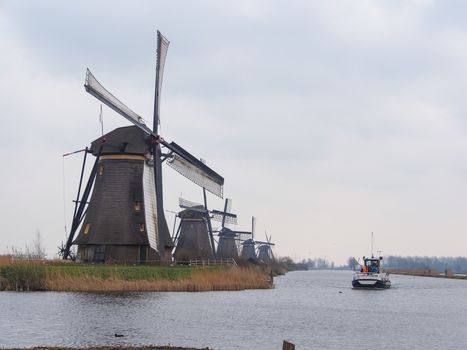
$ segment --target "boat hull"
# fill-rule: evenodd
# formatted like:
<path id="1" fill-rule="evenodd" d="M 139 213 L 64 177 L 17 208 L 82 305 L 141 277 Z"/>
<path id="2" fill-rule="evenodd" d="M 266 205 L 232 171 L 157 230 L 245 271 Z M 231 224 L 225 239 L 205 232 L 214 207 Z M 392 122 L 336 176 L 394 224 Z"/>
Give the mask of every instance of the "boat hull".
<path id="1" fill-rule="evenodd" d="M 387 289 L 391 287 L 391 282 L 390 282 L 388 274 L 384 273 L 380 274 L 376 273 L 356 273 L 352 281 L 353 288 L 364 289 Z"/>
<path id="2" fill-rule="evenodd" d="M 358 289 L 387 289 L 391 287 L 391 283 L 390 281 L 372 280 L 370 283 L 370 280 L 362 280 L 364 281 L 358 280 L 353 280 L 352 283 L 353 288 Z"/>

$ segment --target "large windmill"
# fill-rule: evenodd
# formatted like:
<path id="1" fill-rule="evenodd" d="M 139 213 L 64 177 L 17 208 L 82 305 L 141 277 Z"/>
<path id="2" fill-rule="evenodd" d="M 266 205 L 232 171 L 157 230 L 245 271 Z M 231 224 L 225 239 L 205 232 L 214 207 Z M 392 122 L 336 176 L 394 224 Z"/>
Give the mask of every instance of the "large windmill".
<path id="1" fill-rule="evenodd" d="M 163 202 L 162 165 L 164 161 L 175 170 L 203 188 L 222 198 L 224 178 L 174 142 L 167 142 L 159 134 L 158 128 L 160 121 L 160 98 L 163 73 L 169 42 L 157 31 L 157 55 L 153 123 L 153 129 L 149 128 L 141 117 L 129 108 L 102 86 L 88 69 L 86 73 L 85 89 L 89 93 L 131 122 L 133 126 L 116 129 L 93 142 L 90 151 L 96 158 L 90 177 L 81 197 L 79 189 L 71 231 L 63 251 L 63 258 L 69 258 L 72 244 L 78 245 L 78 258 L 84 261 L 102 262 L 109 260 L 132 260 L 142 262 L 149 260 L 170 260 L 173 244 L 164 214 Z M 80 231 L 75 241 L 74 236 L 81 224 Z M 88 198 L 92 188 L 93 192 L 88 206 Z"/>

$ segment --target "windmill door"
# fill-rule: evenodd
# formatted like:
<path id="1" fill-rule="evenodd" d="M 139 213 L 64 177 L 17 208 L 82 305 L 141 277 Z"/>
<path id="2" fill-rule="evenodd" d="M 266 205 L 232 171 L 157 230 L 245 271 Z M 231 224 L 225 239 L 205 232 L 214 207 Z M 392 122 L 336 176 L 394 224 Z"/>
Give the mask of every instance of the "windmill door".
<path id="1" fill-rule="evenodd" d="M 105 245 L 99 245 L 95 247 L 94 254 L 92 261 L 92 262 L 97 263 L 104 263 L 105 261 Z"/>
<path id="2" fill-rule="evenodd" d="M 148 247 L 146 246 L 140 246 L 139 249 L 139 262 L 141 263 L 145 263 L 147 260 L 147 253 Z"/>

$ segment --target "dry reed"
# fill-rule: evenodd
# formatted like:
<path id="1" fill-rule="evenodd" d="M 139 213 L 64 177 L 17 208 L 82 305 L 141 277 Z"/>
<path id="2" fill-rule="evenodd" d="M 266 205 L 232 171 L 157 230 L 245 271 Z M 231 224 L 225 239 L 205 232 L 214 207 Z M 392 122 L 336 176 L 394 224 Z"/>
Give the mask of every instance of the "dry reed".
<path id="1" fill-rule="evenodd" d="M 10 255 L 0 255 L 0 266 L 3 265 L 11 264 L 12 262 L 12 256 Z"/>
<path id="2" fill-rule="evenodd" d="M 181 292 L 222 291 L 235 291 L 247 289 L 266 289 L 272 287 L 267 275 L 258 269 L 230 268 L 213 270 L 207 269 L 200 269 L 195 271 L 189 276 L 178 280 L 162 279 L 128 280 L 112 277 L 107 279 L 103 279 L 92 276 L 72 276 L 64 274 L 55 274 L 52 276 L 47 276 L 45 282 L 45 289 L 53 291 L 101 292 L 147 291 L 160 292 L 174 291 Z"/>

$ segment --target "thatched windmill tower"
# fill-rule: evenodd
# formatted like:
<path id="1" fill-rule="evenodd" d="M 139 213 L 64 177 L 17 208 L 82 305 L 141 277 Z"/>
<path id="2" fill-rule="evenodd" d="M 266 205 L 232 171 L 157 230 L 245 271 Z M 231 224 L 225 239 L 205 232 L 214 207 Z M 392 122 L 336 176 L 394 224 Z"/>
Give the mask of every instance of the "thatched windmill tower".
<path id="1" fill-rule="evenodd" d="M 119 128 L 93 142 L 89 152 L 96 156 L 94 166 L 80 200 L 81 184 L 78 193 L 71 231 L 62 253 L 65 259 L 69 257 L 72 243 L 78 245 L 78 258 L 87 262 L 126 261 L 145 262 L 149 260 L 161 260 L 170 261 L 173 243 L 169 233 L 163 206 L 162 179 L 162 163 L 167 160 L 168 165 L 198 185 L 221 197 L 224 179 L 218 174 L 174 142 L 168 143 L 158 134 L 160 95 L 165 60 L 169 43 L 158 31 L 155 93 L 153 129 L 148 128 L 141 117 L 130 109 L 102 86 L 87 69 L 85 90 L 135 125 L 131 127 Z M 75 242 L 74 235 L 81 224 L 81 228 Z M 93 192 L 88 206 L 88 197 L 93 187 Z"/>

